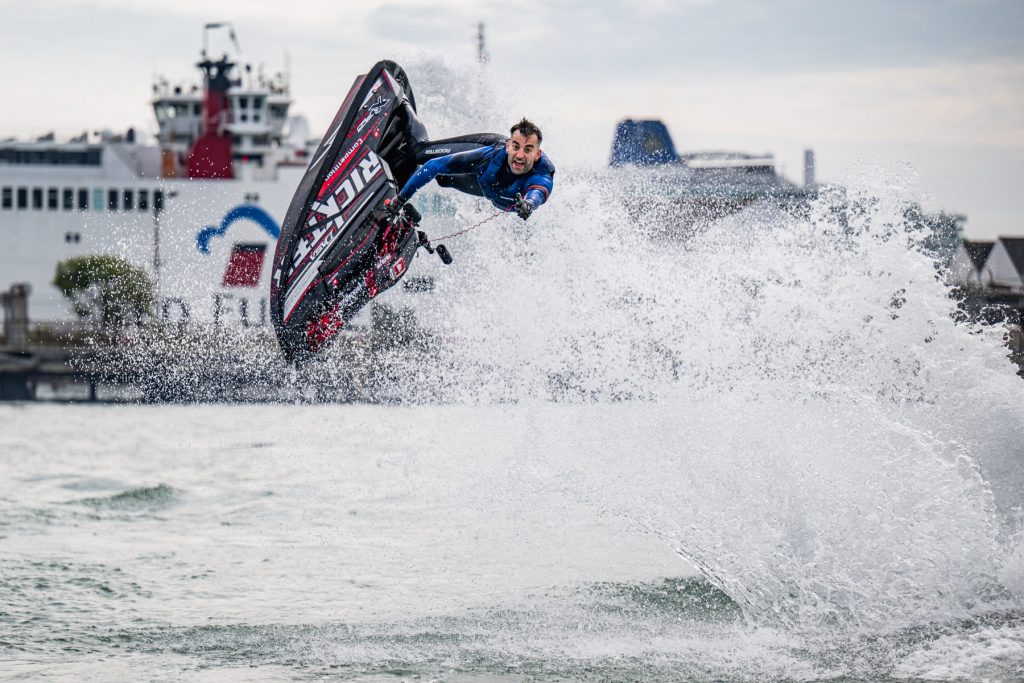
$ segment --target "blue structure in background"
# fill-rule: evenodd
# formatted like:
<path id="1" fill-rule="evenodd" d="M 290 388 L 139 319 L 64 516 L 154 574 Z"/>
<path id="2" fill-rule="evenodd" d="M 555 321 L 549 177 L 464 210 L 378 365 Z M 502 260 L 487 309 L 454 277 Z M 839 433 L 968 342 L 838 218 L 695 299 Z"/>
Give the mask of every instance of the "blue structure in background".
<path id="1" fill-rule="evenodd" d="M 661 120 L 639 120 L 625 119 L 617 125 L 614 137 L 610 162 L 610 166 L 678 164 L 680 159 L 667 128 Z"/>
<path id="2" fill-rule="evenodd" d="M 200 253 L 208 254 L 210 250 L 209 243 L 214 237 L 223 237 L 232 223 L 238 220 L 246 219 L 254 222 L 258 225 L 271 237 L 276 240 L 280 234 L 280 227 L 277 223 L 265 210 L 258 206 L 250 204 L 246 204 L 233 207 L 223 218 L 220 226 L 208 226 L 199 231 L 196 236 L 196 246 Z"/>

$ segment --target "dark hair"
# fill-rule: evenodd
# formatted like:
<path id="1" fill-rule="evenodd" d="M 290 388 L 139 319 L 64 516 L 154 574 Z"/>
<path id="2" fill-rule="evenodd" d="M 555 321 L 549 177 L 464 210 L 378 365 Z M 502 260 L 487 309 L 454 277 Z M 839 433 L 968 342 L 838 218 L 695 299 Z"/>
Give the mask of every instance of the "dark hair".
<path id="1" fill-rule="evenodd" d="M 536 135 L 538 139 L 538 143 L 542 142 L 542 133 L 538 126 L 524 117 L 518 123 L 514 124 L 510 130 L 510 134 L 514 135 L 518 130 L 524 137 L 528 138 L 532 135 Z"/>

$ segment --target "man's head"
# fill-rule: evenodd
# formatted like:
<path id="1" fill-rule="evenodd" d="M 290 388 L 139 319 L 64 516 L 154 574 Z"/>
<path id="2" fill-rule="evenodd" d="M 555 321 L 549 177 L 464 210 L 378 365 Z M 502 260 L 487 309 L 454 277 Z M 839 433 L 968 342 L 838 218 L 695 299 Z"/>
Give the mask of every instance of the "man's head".
<path id="1" fill-rule="evenodd" d="M 505 145 L 508 157 L 508 164 L 513 173 L 521 175 L 531 171 L 534 165 L 540 157 L 541 152 L 540 145 L 542 138 L 540 129 L 535 124 L 524 118 L 510 129 L 511 136 Z"/>

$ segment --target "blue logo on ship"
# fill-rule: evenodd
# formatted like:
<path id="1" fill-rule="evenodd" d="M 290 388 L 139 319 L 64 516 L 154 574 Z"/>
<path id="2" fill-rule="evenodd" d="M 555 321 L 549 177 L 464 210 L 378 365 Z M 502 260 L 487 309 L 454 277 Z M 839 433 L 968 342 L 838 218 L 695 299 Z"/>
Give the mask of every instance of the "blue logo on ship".
<path id="1" fill-rule="evenodd" d="M 280 226 L 265 210 L 258 206 L 251 204 L 245 204 L 234 207 L 226 213 L 219 226 L 206 226 L 196 234 L 196 246 L 200 253 L 208 254 L 210 250 L 210 241 L 214 238 L 223 237 L 234 222 L 241 220 L 249 220 L 257 224 L 275 240 L 280 236 Z"/>

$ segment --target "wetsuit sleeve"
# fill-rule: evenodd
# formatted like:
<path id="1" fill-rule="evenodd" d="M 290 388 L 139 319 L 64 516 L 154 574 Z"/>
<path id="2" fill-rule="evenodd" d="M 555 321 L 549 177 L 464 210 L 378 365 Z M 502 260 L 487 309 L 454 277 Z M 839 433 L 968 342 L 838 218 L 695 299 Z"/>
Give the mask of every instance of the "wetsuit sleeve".
<path id="1" fill-rule="evenodd" d="M 490 149 L 488 146 L 482 148 L 435 158 L 427 162 L 412 175 L 398 194 L 404 199 L 408 200 L 421 188 L 431 181 L 438 175 L 449 175 L 470 173 L 479 162 L 483 161 Z"/>
<path id="2" fill-rule="evenodd" d="M 553 189 L 553 176 L 545 174 L 539 174 L 530 177 L 524 198 L 532 203 L 536 209 L 548 199 Z"/>

